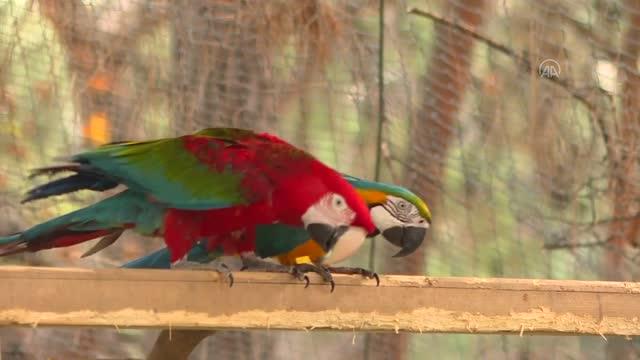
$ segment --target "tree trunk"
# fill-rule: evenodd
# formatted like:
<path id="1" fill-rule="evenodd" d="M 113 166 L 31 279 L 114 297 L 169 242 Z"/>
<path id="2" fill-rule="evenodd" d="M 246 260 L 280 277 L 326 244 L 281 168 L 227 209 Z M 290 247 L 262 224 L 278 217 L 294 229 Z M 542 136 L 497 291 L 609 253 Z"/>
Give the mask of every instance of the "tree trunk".
<path id="1" fill-rule="evenodd" d="M 241 2 L 197 0 L 186 6 L 180 2 L 174 2 L 171 9 L 173 37 L 173 76 L 171 97 L 174 113 L 174 129 L 180 132 L 186 132 L 207 126 L 223 125 L 227 126 L 260 128 L 264 130 L 273 120 L 273 112 L 267 104 L 269 100 L 268 94 L 269 82 L 266 76 L 265 53 L 259 48 L 256 24 L 253 20 L 255 8 Z"/>
<path id="2" fill-rule="evenodd" d="M 470 80 L 471 57 L 474 43 L 472 38 L 449 27 L 437 25 L 431 60 L 427 63 L 428 69 L 420 87 L 422 91 L 422 103 L 413 126 L 411 143 L 412 148 L 408 158 L 412 168 L 408 170 L 407 185 L 427 201 L 437 219 L 437 205 L 448 153 L 457 121 L 457 116 Z M 403 334 L 395 335 L 370 335 L 370 344 L 367 350 L 366 359 L 406 359 L 408 353 L 410 335 Z M 449 4 L 444 17 L 450 18 L 468 28 L 474 30 L 481 25 L 485 0 L 471 0 L 461 3 L 453 2 Z M 412 255 L 402 260 L 393 259 L 384 265 L 384 272 L 399 274 L 424 274 L 427 240 L 424 245 Z"/>
<path id="3" fill-rule="evenodd" d="M 637 65 L 640 47 L 640 0 L 629 0 L 624 3 L 629 15 L 628 27 L 624 35 L 622 47 L 620 54 L 620 72 L 622 76 L 622 88 L 620 92 L 622 98 L 622 113 L 612 148 L 613 152 L 610 160 L 612 164 L 610 185 L 613 198 L 613 218 L 626 218 L 637 216 L 640 210 L 637 203 L 640 193 L 640 189 L 637 184 L 638 172 L 638 164 L 637 155 L 640 149 L 640 129 L 638 123 L 640 112 L 640 78 L 637 71 Z M 611 251 L 606 251 L 602 272 L 605 279 L 610 280 L 630 280 L 629 272 L 625 270 L 623 255 L 627 246 L 631 245 L 638 246 L 638 231 L 640 227 L 640 219 L 631 221 L 612 222 L 609 228 L 609 242 L 612 246 Z M 636 357 L 632 342 L 620 337 L 610 337 L 607 343 L 607 358 L 616 359 L 631 359 Z"/>
<path id="4" fill-rule="evenodd" d="M 120 7 L 126 7 L 128 11 L 110 11 L 108 7 L 98 8 L 86 6 L 79 0 L 39 0 L 41 14 L 50 21 L 67 52 L 69 60 L 68 66 L 74 77 L 73 90 L 80 121 L 86 138 L 94 146 L 114 140 L 130 139 L 140 129 L 139 122 L 134 119 L 145 100 L 143 94 L 136 94 L 132 81 L 125 75 L 135 55 L 133 48 L 141 35 L 154 31 L 157 25 L 164 21 L 166 6 L 163 0 L 150 0 L 146 2 L 121 2 Z"/>
<path id="5" fill-rule="evenodd" d="M 151 351 L 147 357 L 147 360 L 186 360 L 200 342 L 214 333 L 213 331 L 203 330 L 179 330 L 175 331 L 167 330 L 160 331 L 160 333 Z"/>

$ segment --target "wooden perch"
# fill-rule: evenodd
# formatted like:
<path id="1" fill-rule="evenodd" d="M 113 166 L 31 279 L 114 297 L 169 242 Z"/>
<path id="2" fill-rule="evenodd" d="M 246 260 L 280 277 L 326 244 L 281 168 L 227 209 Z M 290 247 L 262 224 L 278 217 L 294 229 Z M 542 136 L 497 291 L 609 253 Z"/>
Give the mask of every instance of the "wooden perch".
<path id="1" fill-rule="evenodd" d="M 362 279 L 357 276 L 336 276 L 336 291 L 330 294 L 329 288 L 313 275 L 311 287 L 306 288 L 286 274 L 236 272 L 234 286 L 230 288 L 218 273 L 207 271 L 170 270 L 79 269 L 12 267 L 0 267 L 0 325 L 55 326 L 99 326 L 178 329 L 279 329 L 304 330 L 323 329 L 354 331 L 500 333 L 524 334 L 533 333 L 607 334 L 640 335 L 640 283 L 620 282 L 460 278 L 434 278 L 418 276 L 382 276 L 380 287 L 375 287 L 375 281 Z"/>

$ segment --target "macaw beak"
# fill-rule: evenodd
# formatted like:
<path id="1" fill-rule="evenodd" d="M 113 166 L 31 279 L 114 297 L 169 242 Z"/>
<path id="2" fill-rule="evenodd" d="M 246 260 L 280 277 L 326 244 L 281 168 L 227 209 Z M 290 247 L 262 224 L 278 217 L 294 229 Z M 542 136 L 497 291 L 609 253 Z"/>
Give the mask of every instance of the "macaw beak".
<path id="1" fill-rule="evenodd" d="M 414 252 L 423 242 L 426 232 L 426 228 L 410 226 L 394 226 L 383 231 L 382 234 L 387 241 L 401 248 L 401 250 L 392 257 L 404 257 Z"/>
<path id="2" fill-rule="evenodd" d="M 334 246 L 340 238 L 343 235 L 349 230 L 349 226 L 345 225 L 337 226 L 332 226 L 327 224 L 321 223 L 313 223 L 306 226 L 307 232 L 311 235 L 312 239 L 319 244 L 324 251 L 328 253 Z"/>

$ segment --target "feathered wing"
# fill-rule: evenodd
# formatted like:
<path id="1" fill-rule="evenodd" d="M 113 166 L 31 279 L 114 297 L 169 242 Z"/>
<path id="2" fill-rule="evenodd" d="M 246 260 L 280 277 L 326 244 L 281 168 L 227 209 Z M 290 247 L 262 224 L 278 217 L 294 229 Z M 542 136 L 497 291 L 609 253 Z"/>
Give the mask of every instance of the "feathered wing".
<path id="1" fill-rule="evenodd" d="M 162 226 L 164 207 L 157 204 L 149 203 L 144 195 L 128 190 L 87 207 L 77 210 L 34 226 L 29 229 L 19 233 L 4 237 L 0 237 L 0 256 L 27 251 L 37 251 L 51 248 L 69 246 L 100 237 L 104 238 L 90 250 L 85 255 L 98 251 L 114 242 L 122 233 L 126 229 L 135 227 L 137 231 L 143 234 L 152 235 Z"/>
<path id="2" fill-rule="evenodd" d="M 188 209 L 192 210 L 222 208 L 245 203 L 241 186 L 243 174 L 221 169 L 215 169 L 204 163 L 184 145 L 184 137 L 145 142 L 127 143 L 104 146 L 95 150 L 76 155 L 71 159 L 91 171 L 103 174 L 134 190 L 149 194 L 156 200 L 173 208 Z M 229 151 L 227 143 L 207 136 L 200 151 L 208 151 L 207 156 L 216 157 Z"/>
<path id="3" fill-rule="evenodd" d="M 260 136 L 248 130 L 230 128 L 213 128 L 202 130 L 192 135 L 148 141 L 115 143 L 104 145 L 96 149 L 75 155 L 68 160 L 72 163 L 33 170 L 32 176 L 70 172 L 76 174 L 36 187 L 28 192 L 25 202 L 84 189 L 103 191 L 122 184 L 133 190 L 149 194 L 156 200 L 173 208 L 193 210 L 223 208 L 247 203 L 247 197 L 255 197 L 241 186 L 246 174 L 245 165 L 253 160 L 251 152 L 242 141 L 259 139 Z M 232 162 L 239 166 L 228 166 Z"/>
<path id="4" fill-rule="evenodd" d="M 166 207 L 191 210 L 224 208 L 245 204 L 247 191 L 242 188 L 242 180 L 245 174 L 226 167 L 217 167 L 202 161 L 204 156 L 224 164 L 226 157 L 232 157 L 245 151 L 244 147 L 233 140 L 233 136 L 248 137 L 251 131 L 218 130 L 204 131 L 199 134 L 151 141 L 114 143 L 73 156 L 68 164 L 34 170 L 33 175 L 73 172 L 70 176 L 48 182 L 29 191 L 24 201 L 31 201 L 84 189 L 99 191 L 109 190 L 120 184 L 126 185 L 129 190 L 82 209 L 50 220 L 17 234 L 0 238 L 0 255 L 72 245 L 104 236 L 87 255 L 97 251 L 113 243 L 126 228 L 134 227 L 141 233 L 148 223 L 153 223 L 156 231 L 161 228 Z M 144 219 L 146 212 L 154 215 Z M 121 219 L 123 214 L 130 218 Z M 209 136 L 217 133 L 219 137 Z M 188 143 L 198 145 L 189 147 Z"/>
<path id="5" fill-rule="evenodd" d="M 169 249 L 165 247 L 145 256 L 131 261 L 121 266 L 124 268 L 146 268 L 167 269 L 171 268 L 171 254 Z M 223 255 L 222 251 L 219 250 L 215 251 L 209 251 L 205 242 L 198 242 L 191 250 L 188 254 L 186 260 L 190 262 L 201 263 L 207 263 L 219 256 Z"/>

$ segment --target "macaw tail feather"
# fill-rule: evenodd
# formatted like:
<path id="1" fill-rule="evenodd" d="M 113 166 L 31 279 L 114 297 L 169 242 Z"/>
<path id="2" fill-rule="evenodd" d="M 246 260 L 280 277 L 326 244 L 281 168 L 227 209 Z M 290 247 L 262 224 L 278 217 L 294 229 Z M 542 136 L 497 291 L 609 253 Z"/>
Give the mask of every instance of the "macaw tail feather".
<path id="1" fill-rule="evenodd" d="M 77 174 L 68 177 L 52 181 L 32 189 L 27 192 L 26 196 L 20 203 L 26 203 L 34 200 L 46 198 L 52 196 L 65 194 L 85 189 L 97 191 L 106 191 L 118 185 L 110 180 L 101 179 L 95 175 L 89 174 Z"/>
<path id="2" fill-rule="evenodd" d="M 20 247 L 24 243 L 21 238 L 22 233 L 16 233 L 4 237 L 0 237 L 0 254 L 7 254 L 14 253 L 12 250 Z"/>
<path id="3" fill-rule="evenodd" d="M 29 177 L 31 179 L 38 176 L 47 175 L 53 175 L 62 172 L 79 172 L 81 168 L 81 164 L 67 164 L 63 165 L 59 165 L 46 167 L 38 168 L 31 170 Z"/>
<path id="4" fill-rule="evenodd" d="M 0 256 L 18 253 L 26 251 L 33 252 L 46 249 L 70 246 L 94 239 L 103 238 L 82 256 L 88 256 L 103 249 L 115 242 L 126 229 L 134 229 L 142 235 L 153 235 L 161 226 L 164 212 L 164 208 L 148 202 L 144 194 L 137 193 L 126 190 L 122 192 L 91 205 L 41 223 L 21 232 L 4 237 L 0 237 Z"/>
<path id="5" fill-rule="evenodd" d="M 131 261 L 121 266 L 123 268 L 136 268 L 159 269 L 167 269 L 171 268 L 170 253 L 168 248 L 163 248 L 150 254 L 137 259 Z"/>
<path id="6" fill-rule="evenodd" d="M 28 251 L 33 252 L 46 249 L 69 246 L 77 244 L 103 236 L 107 237 L 122 231 L 121 229 L 87 230 L 75 230 L 68 228 L 59 228 L 39 233 L 33 231 L 37 226 L 24 232 L 19 233 L 4 237 L 0 237 L 0 256 L 5 256 Z"/>
<path id="7" fill-rule="evenodd" d="M 50 175 L 62 172 L 74 172 L 77 174 L 51 181 L 28 191 L 25 198 L 20 202 L 25 203 L 35 200 L 46 198 L 52 196 L 65 194 L 81 190 L 105 191 L 114 188 L 118 185 L 117 181 L 108 178 L 101 174 L 96 173 L 87 169 L 81 165 L 65 165 L 41 168 L 32 171 L 30 178 L 46 174 Z"/>
<path id="8" fill-rule="evenodd" d="M 171 258 L 169 249 L 165 247 L 145 256 L 131 261 L 121 266 L 124 268 L 144 268 L 167 269 L 171 268 Z M 200 241 L 188 253 L 186 260 L 190 262 L 205 263 L 211 262 L 213 258 L 222 255 L 222 250 L 220 249 L 211 252 L 207 250 L 207 246 L 205 241 Z"/>
<path id="9" fill-rule="evenodd" d="M 111 245 L 121 236 L 125 229 L 115 229 L 107 235 L 100 239 L 100 241 L 98 242 L 87 251 L 81 255 L 82 258 L 87 257 L 94 254 Z"/>

